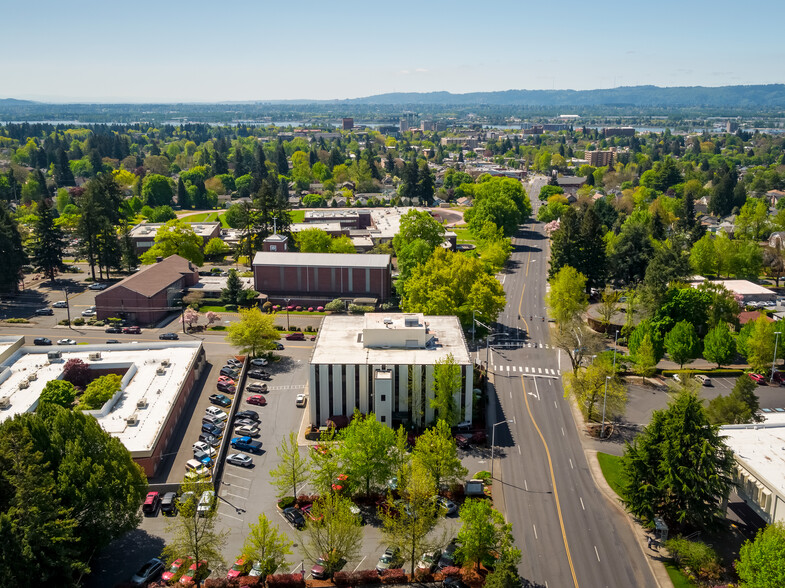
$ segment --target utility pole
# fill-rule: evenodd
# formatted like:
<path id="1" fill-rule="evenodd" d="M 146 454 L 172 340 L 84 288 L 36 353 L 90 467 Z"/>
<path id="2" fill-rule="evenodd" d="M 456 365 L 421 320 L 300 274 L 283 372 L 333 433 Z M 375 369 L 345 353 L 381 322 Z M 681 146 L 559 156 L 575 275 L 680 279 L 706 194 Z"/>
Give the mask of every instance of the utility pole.
<path id="1" fill-rule="evenodd" d="M 606 409 L 607 393 L 608 382 L 611 378 L 611 376 L 606 376 L 604 397 L 603 406 L 602 426 L 601 429 L 601 439 L 604 438 L 605 422 Z"/>
<path id="2" fill-rule="evenodd" d="M 772 364 L 772 371 L 771 375 L 770 382 L 774 382 L 773 381 L 775 370 L 775 365 L 777 356 L 778 344 L 778 338 L 781 333 L 782 332 L 775 332 L 775 346 L 773 359 Z"/>

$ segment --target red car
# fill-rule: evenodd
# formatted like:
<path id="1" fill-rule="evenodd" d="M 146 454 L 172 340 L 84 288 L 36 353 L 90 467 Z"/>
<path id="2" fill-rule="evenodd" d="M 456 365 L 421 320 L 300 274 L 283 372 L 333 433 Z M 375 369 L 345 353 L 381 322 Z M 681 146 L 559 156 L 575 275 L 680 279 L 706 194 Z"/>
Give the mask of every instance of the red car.
<path id="1" fill-rule="evenodd" d="M 246 402 L 253 405 L 264 406 L 266 405 L 266 400 L 264 396 L 260 395 L 252 395 L 247 398 Z"/>
<path id="2" fill-rule="evenodd" d="M 305 337 L 303 333 L 301 332 L 294 332 L 286 335 L 285 338 L 288 340 L 293 340 L 304 341 Z"/>
<path id="3" fill-rule="evenodd" d="M 171 565 L 168 571 L 164 572 L 161 577 L 163 581 L 167 582 L 171 581 L 184 566 L 187 567 L 190 565 L 191 559 L 189 558 L 177 558 Z"/>
<path id="4" fill-rule="evenodd" d="M 150 515 L 152 515 L 156 513 L 160 501 L 159 492 L 149 492 L 142 507 L 143 513 Z"/>
<path id="5" fill-rule="evenodd" d="M 141 334 L 142 332 L 140 327 L 138 326 L 130 326 L 128 327 L 124 327 L 122 331 L 124 335 L 125 334 Z"/>
<path id="6" fill-rule="evenodd" d="M 201 579 L 205 579 L 209 573 L 208 565 L 206 560 L 201 560 L 198 565 L 198 571 L 196 563 L 192 563 L 188 570 L 183 575 L 180 579 L 179 584 L 186 585 L 195 583 L 194 579 L 198 574 Z"/>
<path id="7" fill-rule="evenodd" d="M 241 576 L 247 575 L 250 568 L 250 562 L 246 563 L 245 559 L 241 557 L 234 564 L 227 574 L 227 579 L 237 578 Z"/>
<path id="8" fill-rule="evenodd" d="M 766 380 L 764 376 L 760 374 L 752 373 L 748 373 L 748 376 L 755 382 L 759 385 L 764 385 L 766 384 Z"/>
<path id="9" fill-rule="evenodd" d="M 219 376 L 217 382 L 219 383 L 223 383 L 231 385 L 235 385 L 236 384 L 235 380 L 227 376 Z"/>

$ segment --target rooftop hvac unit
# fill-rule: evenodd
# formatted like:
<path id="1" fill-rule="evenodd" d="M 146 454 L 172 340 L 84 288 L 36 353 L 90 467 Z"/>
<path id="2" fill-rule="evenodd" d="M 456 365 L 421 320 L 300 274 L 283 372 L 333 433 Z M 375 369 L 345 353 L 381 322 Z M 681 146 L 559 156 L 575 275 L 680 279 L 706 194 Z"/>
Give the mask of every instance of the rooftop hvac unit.
<path id="1" fill-rule="evenodd" d="M 23 380 L 19 383 L 19 389 L 26 389 L 29 387 L 29 383 L 27 379 Z"/>
<path id="2" fill-rule="evenodd" d="M 165 359 L 161 361 L 161 366 L 165 367 L 169 367 L 171 364 L 170 360 L 169 359 Z"/>
<path id="3" fill-rule="evenodd" d="M 1 397 L 0 398 L 0 409 L 6 409 L 10 407 L 11 406 L 11 402 L 9 397 L 5 396 Z"/>
<path id="4" fill-rule="evenodd" d="M 126 418 L 126 425 L 130 426 L 134 426 L 138 425 L 139 421 L 138 417 L 137 416 L 135 412 L 134 414 L 133 414 Z"/>
<path id="5" fill-rule="evenodd" d="M 388 317 L 383 318 L 383 322 L 385 325 L 389 325 L 393 324 L 393 322 L 392 318 Z"/>
<path id="6" fill-rule="evenodd" d="M 159 375 L 164 375 L 166 371 L 164 367 L 158 367 L 156 370 L 156 374 Z"/>
<path id="7" fill-rule="evenodd" d="M 101 353 L 99 352 L 93 352 L 89 354 L 89 360 L 97 360 L 101 359 Z"/>
<path id="8" fill-rule="evenodd" d="M 137 409 L 146 409 L 148 405 L 147 399 L 143 397 L 139 400 L 138 400 L 136 405 Z"/>
<path id="9" fill-rule="evenodd" d="M 33 372 L 35 373 L 30 373 L 27 379 L 28 379 L 29 382 L 36 381 L 37 379 L 37 373 Z"/>
<path id="10" fill-rule="evenodd" d="M 47 355 L 50 363 L 54 362 L 54 361 L 62 358 L 62 352 L 60 351 L 49 351 Z"/>

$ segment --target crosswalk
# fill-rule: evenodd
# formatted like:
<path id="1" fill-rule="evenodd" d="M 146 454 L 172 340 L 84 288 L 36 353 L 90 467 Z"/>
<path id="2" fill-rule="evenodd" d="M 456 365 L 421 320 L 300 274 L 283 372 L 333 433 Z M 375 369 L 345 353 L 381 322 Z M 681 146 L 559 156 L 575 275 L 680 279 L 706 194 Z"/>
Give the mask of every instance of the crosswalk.
<path id="1" fill-rule="evenodd" d="M 503 372 L 520 373 L 534 375 L 550 375 L 555 376 L 561 374 L 561 370 L 556 370 L 551 368 L 531 367 L 527 366 L 501 365 L 493 365 L 492 369 L 497 372 Z"/>

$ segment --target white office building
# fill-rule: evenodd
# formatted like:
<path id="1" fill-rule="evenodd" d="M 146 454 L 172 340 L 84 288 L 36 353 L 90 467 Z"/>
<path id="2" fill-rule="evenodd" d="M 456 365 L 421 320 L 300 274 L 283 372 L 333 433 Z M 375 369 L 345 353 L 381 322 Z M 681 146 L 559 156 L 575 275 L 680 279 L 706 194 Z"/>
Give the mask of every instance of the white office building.
<path id="1" fill-rule="evenodd" d="M 363 414 L 374 413 L 378 421 L 394 427 L 402 423 L 426 426 L 437 416 L 430 402 L 433 398 L 434 365 L 451 355 L 461 370 L 462 381 L 460 389 L 455 394 L 455 403 L 461 412 L 461 420 L 472 422 L 473 367 L 462 328 L 456 316 L 425 316 L 421 314 L 370 313 L 365 315 L 327 316 L 322 323 L 310 363 L 310 419 L 313 426 L 324 426 L 331 416 L 351 416 L 356 409 Z"/>

